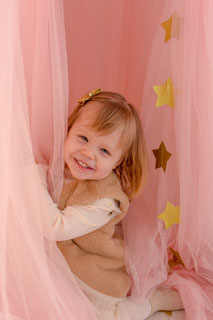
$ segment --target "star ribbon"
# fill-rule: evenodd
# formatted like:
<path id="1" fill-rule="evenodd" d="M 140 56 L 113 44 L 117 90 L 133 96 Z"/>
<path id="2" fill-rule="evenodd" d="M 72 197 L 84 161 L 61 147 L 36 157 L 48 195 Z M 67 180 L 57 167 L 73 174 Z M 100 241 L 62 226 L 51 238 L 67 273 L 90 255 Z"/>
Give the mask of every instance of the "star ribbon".
<path id="1" fill-rule="evenodd" d="M 183 21 L 184 19 L 179 17 L 176 11 L 174 11 L 174 12 L 171 16 L 169 20 L 166 21 L 161 23 L 161 25 L 165 31 L 165 42 L 166 42 L 172 38 L 172 37 L 178 39 L 179 41 L 180 35 L 180 28 L 183 23 Z"/>
<path id="2" fill-rule="evenodd" d="M 167 163 L 167 162 L 172 155 L 172 154 L 167 151 L 165 145 L 163 141 L 162 141 L 158 149 L 156 149 L 152 150 L 156 159 L 156 163 L 155 168 L 163 168 L 164 172 L 166 171 Z"/>
<path id="3" fill-rule="evenodd" d="M 178 207 L 173 206 L 168 200 L 166 206 L 164 213 L 163 211 L 159 216 L 158 214 L 158 218 L 164 221 L 166 230 L 170 228 L 172 225 L 179 224 L 180 211 L 180 207 L 176 206 Z"/>
<path id="4" fill-rule="evenodd" d="M 164 84 L 164 85 L 157 86 L 153 86 L 154 89 L 157 94 L 158 97 L 156 103 L 156 107 L 164 105 L 167 105 L 173 108 L 175 107 L 175 98 L 174 100 L 175 93 L 175 89 L 171 78 L 169 77 Z"/>

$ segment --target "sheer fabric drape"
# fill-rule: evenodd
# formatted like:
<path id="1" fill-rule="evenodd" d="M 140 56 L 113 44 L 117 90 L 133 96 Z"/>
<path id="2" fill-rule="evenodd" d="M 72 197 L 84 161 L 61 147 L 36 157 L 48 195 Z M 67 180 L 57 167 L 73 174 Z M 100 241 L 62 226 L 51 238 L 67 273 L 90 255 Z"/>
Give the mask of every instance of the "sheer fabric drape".
<path id="1" fill-rule="evenodd" d="M 147 292 L 152 285 L 167 279 L 168 261 L 171 257 L 169 246 L 179 253 L 185 267 L 180 264 L 174 268 L 165 284 L 179 289 L 182 296 L 188 319 L 211 319 L 213 315 L 213 275 L 212 271 L 213 247 L 213 239 L 212 232 L 213 220 L 211 200 L 213 191 L 212 164 L 213 136 L 211 111 L 213 98 L 212 63 L 213 48 L 212 43 L 212 1 L 192 1 L 166 1 L 163 9 L 152 45 L 147 71 L 141 112 L 150 158 L 150 174 L 148 184 L 142 196 L 133 207 L 131 214 L 125 220 L 125 233 L 128 244 L 129 262 L 130 269 L 134 275 L 136 292 Z M 169 78 L 173 81 L 174 108 L 170 107 L 172 103 L 164 103 L 156 108 L 158 98 L 153 86 L 163 86 Z M 165 211 L 167 201 L 176 207 L 180 207 L 180 222 L 166 230 L 163 222 L 156 217 Z M 155 169 L 156 160 L 152 150 L 158 149 L 162 140 L 171 156 L 167 163 L 166 172 L 161 168 Z M 165 42 L 165 31 L 161 24 L 170 20 L 172 15 L 173 22 L 170 39 Z"/>
<path id="2" fill-rule="evenodd" d="M 1 197 L 0 208 L 1 216 L 0 239 L 1 246 L 0 255 L 0 319 L 16 320 L 21 319 L 96 319 L 94 311 L 85 297 L 80 290 L 56 246 L 40 189 L 39 179 L 34 159 L 44 163 L 50 160 L 50 173 L 49 177 L 50 187 L 54 197 L 57 198 L 57 189 L 54 185 L 62 182 L 62 173 L 63 165 L 61 148 L 66 128 L 67 108 L 67 80 L 66 57 L 63 24 L 63 9 L 61 1 L 17 1 L 9 0 L 0 2 L 0 65 L 1 72 L 0 93 L 0 120 L 1 124 L 0 145 L 1 151 L 0 172 L 1 180 L 0 189 Z"/>

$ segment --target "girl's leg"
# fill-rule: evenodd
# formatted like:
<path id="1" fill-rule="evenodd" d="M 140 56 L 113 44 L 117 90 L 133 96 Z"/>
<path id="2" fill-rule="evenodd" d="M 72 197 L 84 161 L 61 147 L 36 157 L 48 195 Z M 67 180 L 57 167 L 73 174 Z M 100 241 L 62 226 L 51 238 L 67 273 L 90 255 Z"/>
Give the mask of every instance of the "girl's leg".
<path id="1" fill-rule="evenodd" d="M 168 315 L 163 312 L 157 312 L 150 317 L 146 319 L 148 320 L 184 320 L 185 318 L 185 312 L 184 310 L 181 310 L 177 311 L 173 311 L 171 316 Z"/>
<path id="2" fill-rule="evenodd" d="M 138 297 L 136 298 L 128 297 L 123 301 L 118 303 L 117 305 L 116 320 L 146 320 L 149 316 L 151 313 L 151 306 L 149 300 Z"/>
<path id="3" fill-rule="evenodd" d="M 142 300 L 140 296 L 136 297 L 128 297 L 123 301 L 117 304 L 117 320 L 143 320 L 147 319 L 154 320 L 184 320 L 184 314 L 183 305 L 179 295 L 178 291 L 170 289 L 165 289 L 161 288 L 156 290 L 150 299 L 151 300 L 144 299 Z M 172 316 L 168 316 L 165 312 L 159 312 L 159 310 L 173 310 Z"/>
<path id="4" fill-rule="evenodd" d="M 182 302 L 178 291 L 170 289 L 159 288 L 157 289 L 156 289 L 152 296 L 151 295 L 150 301 L 152 312 L 153 314 L 158 311 L 161 310 L 179 310 L 184 309 L 183 304 Z"/>

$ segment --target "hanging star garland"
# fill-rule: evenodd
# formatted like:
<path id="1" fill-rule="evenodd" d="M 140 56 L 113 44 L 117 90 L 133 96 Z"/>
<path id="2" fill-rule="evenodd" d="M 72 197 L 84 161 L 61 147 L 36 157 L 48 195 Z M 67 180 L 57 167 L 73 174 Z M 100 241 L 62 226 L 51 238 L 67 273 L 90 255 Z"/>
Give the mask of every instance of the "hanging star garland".
<path id="1" fill-rule="evenodd" d="M 167 162 L 172 155 L 172 154 L 167 151 L 165 145 L 163 141 L 162 141 L 158 149 L 156 149 L 152 150 L 156 159 L 156 163 L 155 168 L 163 168 L 164 172 L 166 171 L 167 163 Z"/>
<path id="2" fill-rule="evenodd" d="M 165 42 L 166 42 L 172 38 L 172 37 L 178 39 L 179 41 L 180 35 L 180 28 L 183 23 L 183 18 L 180 18 L 175 10 L 174 12 L 171 16 L 169 20 L 166 21 L 161 23 L 161 25 L 165 31 Z"/>
<path id="3" fill-rule="evenodd" d="M 171 226 L 175 224 L 179 224 L 180 211 L 180 207 L 176 207 L 171 204 L 171 203 L 167 201 L 167 203 L 165 211 L 159 215 L 158 214 L 158 218 L 164 221 L 166 230 L 170 228 Z"/>
<path id="4" fill-rule="evenodd" d="M 174 109 L 175 105 L 175 100 L 174 98 L 176 89 L 175 91 L 175 89 L 171 78 L 169 77 L 164 84 L 164 85 L 157 86 L 153 86 L 154 89 L 158 97 L 156 103 L 156 107 L 167 105 Z"/>

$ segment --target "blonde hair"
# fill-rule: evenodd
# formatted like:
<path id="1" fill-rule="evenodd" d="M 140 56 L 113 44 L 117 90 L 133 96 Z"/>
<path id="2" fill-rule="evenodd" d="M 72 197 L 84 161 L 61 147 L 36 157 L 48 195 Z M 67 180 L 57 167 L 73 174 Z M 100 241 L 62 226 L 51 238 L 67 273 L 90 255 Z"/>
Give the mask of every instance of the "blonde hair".
<path id="1" fill-rule="evenodd" d="M 98 101 L 102 106 L 96 110 L 95 116 L 90 126 L 93 129 L 104 134 L 108 134 L 112 132 L 121 125 L 124 125 L 124 131 L 122 136 L 122 140 L 120 145 L 124 151 L 123 156 L 115 170 L 116 173 L 120 180 L 123 191 L 125 192 L 131 201 L 140 193 L 145 182 L 147 173 L 147 154 L 145 142 L 140 120 L 135 108 L 129 103 L 126 100 L 121 94 L 106 91 L 102 91 L 90 99 L 87 103 L 88 105 L 92 101 Z M 83 110 L 84 105 L 78 104 L 68 119 L 68 132 Z"/>

